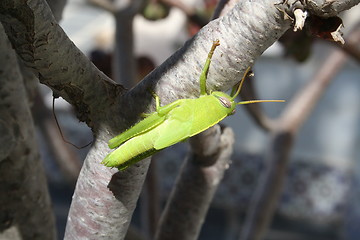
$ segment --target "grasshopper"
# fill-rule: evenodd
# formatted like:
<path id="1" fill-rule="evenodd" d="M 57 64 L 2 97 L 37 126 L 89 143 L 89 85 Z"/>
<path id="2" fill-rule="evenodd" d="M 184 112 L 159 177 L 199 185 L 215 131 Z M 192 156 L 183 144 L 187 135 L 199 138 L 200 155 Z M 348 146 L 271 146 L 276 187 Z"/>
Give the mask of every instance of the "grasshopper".
<path id="1" fill-rule="evenodd" d="M 115 137 L 109 140 L 108 144 L 111 149 L 118 148 L 106 156 L 102 163 L 108 167 L 115 167 L 122 171 L 131 165 L 163 149 L 182 141 L 199 133 L 213 126 L 221 121 L 226 117 L 235 113 L 236 105 L 264 102 L 283 102 L 283 100 L 255 100 L 235 102 L 235 99 L 239 93 L 246 77 L 249 73 L 250 67 L 246 70 L 234 95 L 232 96 L 220 91 L 213 91 L 209 93 L 206 90 L 206 80 L 212 57 L 216 47 L 220 45 L 219 40 L 213 42 L 206 61 L 200 76 L 200 94 L 199 98 L 191 99 L 180 99 L 164 106 L 160 106 L 160 98 L 153 92 L 156 104 L 156 111 L 150 114 L 145 118 L 127 130 Z"/>

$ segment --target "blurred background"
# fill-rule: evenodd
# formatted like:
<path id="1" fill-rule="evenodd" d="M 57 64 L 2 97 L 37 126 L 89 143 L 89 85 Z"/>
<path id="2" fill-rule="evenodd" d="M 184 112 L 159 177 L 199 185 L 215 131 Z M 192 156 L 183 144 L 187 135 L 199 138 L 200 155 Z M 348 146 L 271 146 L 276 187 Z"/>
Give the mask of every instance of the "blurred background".
<path id="1" fill-rule="evenodd" d="M 360 75 L 359 60 L 349 56 L 333 77 L 332 81 L 310 115 L 297 133 L 289 161 L 287 175 L 281 198 L 277 205 L 277 210 L 266 239 L 308 240 L 351 239 L 360 239 Z M 227 240 L 238 239 L 239 232 L 259 179 L 264 169 L 264 159 L 270 139 L 269 134 L 256 124 L 244 107 L 239 107 L 236 114 L 224 120 L 223 124 L 233 127 L 236 134 L 236 140 L 231 166 L 226 172 L 210 208 L 199 239 L 222 239 Z M 149 1 L 145 9 L 133 17 L 133 41 L 137 79 L 140 80 L 178 49 L 210 19 L 217 2 L 213 0 L 183 0 L 179 1 Z M 330 53 L 340 47 L 332 42 L 308 36 L 303 31 L 295 34 L 291 31 L 266 51 L 261 58 L 257 60 L 253 69 L 255 73 L 254 83 L 258 99 L 283 99 L 289 102 L 305 85 L 311 81 L 329 57 Z M 69 207 L 77 176 L 89 148 L 77 149 L 63 141 L 52 113 L 52 93 L 46 86 L 41 86 L 41 93 L 38 97 L 34 115 L 37 119 L 37 131 L 57 219 L 59 239 L 62 239 Z M 112 77 L 113 71 L 112 62 L 114 50 L 114 41 L 115 21 L 113 15 L 90 0 L 68 0 L 60 24 L 71 39 L 103 72 Z M 147 239 L 152 235 L 161 210 L 173 186 L 175 179 L 189 148 L 187 143 L 180 143 L 161 152 L 155 156 L 141 197 L 134 215 L 129 239 Z M 59 125 L 65 139 L 79 146 L 92 142 L 92 134 L 86 125 L 78 121 L 70 105 L 60 98 L 55 101 L 55 110 Z M 360 22 L 360 5 L 342 15 L 344 36 Z M 271 118 L 279 117 L 286 104 L 262 104 L 263 111 Z"/>

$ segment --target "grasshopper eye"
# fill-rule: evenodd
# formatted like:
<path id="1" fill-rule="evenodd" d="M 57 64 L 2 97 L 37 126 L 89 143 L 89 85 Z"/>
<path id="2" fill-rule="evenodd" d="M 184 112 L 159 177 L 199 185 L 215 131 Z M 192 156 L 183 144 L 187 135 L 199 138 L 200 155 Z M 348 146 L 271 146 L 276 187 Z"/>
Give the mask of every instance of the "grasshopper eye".
<path id="1" fill-rule="evenodd" d="M 225 97 L 220 97 L 218 98 L 220 102 L 224 107 L 229 108 L 231 107 L 231 103 L 229 99 Z"/>

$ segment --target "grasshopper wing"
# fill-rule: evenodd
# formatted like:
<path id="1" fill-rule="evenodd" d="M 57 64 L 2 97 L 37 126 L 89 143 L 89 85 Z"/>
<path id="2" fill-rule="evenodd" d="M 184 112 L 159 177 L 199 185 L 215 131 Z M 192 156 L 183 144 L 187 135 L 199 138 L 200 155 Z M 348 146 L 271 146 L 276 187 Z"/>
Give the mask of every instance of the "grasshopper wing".
<path id="1" fill-rule="evenodd" d="M 228 115 L 228 111 L 219 101 L 215 96 L 207 95 L 196 99 L 187 99 L 178 107 L 169 112 L 169 117 L 163 122 L 161 130 L 159 130 L 159 136 L 154 142 L 154 148 L 158 150 L 169 146 L 193 136 L 205 130 L 219 122 Z"/>
<path id="2" fill-rule="evenodd" d="M 155 140 L 154 144 L 154 148 L 158 150 L 168 147 L 174 144 L 184 140 L 191 136 L 191 127 L 193 123 L 191 121 L 193 113 L 192 111 L 188 111 L 188 107 L 183 105 L 171 111 L 171 115 L 162 123 L 160 132 L 159 133 L 159 137 Z"/>
<path id="3" fill-rule="evenodd" d="M 190 136 L 189 134 L 189 130 L 191 126 L 191 124 L 187 122 L 182 122 L 175 120 L 168 120 L 163 123 L 164 127 L 164 133 L 162 133 L 160 137 L 155 141 L 154 146 L 155 149 L 160 150 L 162 149 L 170 146 L 186 139 Z"/>
<path id="4" fill-rule="evenodd" d="M 159 116 L 157 112 L 154 112 L 144 119 L 136 124 L 135 125 L 124 132 L 109 140 L 108 144 L 111 149 L 115 148 L 119 146 L 128 140 L 134 137 L 142 134 L 156 127 L 161 124 L 165 120 L 165 116 Z"/>
<path id="5" fill-rule="evenodd" d="M 130 128 L 122 133 L 113 138 L 109 140 L 108 144 L 111 149 L 115 148 L 126 142 L 128 140 L 139 135 L 141 135 L 157 127 L 163 123 L 167 118 L 169 113 L 179 106 L 180 106 L 184 99 L 180 99 L 165 106 L 161 107 L 155 112 L 151 114 L 147 115 L 147 117 Z"/>

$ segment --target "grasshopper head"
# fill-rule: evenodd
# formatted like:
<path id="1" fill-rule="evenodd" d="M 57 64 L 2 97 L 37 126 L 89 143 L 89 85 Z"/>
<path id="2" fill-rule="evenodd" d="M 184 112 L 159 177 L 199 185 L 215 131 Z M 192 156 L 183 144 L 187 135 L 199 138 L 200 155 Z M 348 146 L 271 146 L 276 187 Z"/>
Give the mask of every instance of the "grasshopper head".
<path id="1" fill-rule="evenodd" d="M 250 70 L 249 66 L 246 70 L 244 75 L 239 84 L 239 86 L 233 96 L 231 96 L 225 93 L 217 91 L 212 92 L 211 95 L 212 95 L 218 99 L 218 100 L 224 108 L 222 109 L 228 114 L 226 115 L 231 115 L 235 113 L 236 105 L 242 105 L 254 103 L 269 102 L 284 102 L 284 100 L 251 100 L 238 102 L 235 102 L 235 99 L 238 95 L 244 82 L 244 81 Z"/>
<path id="2" fill-rule="evenodd" d="M 228 94 L 221 92 L 217 91 L 213 91 L 215 92 L 212 92 L 212 95 L 216 97 L 223 107 L 225 108 L 228 115 L 231 115 L 235 113 L 235 109 L 237 104 L 232 97 L 231 98 Z"/>

